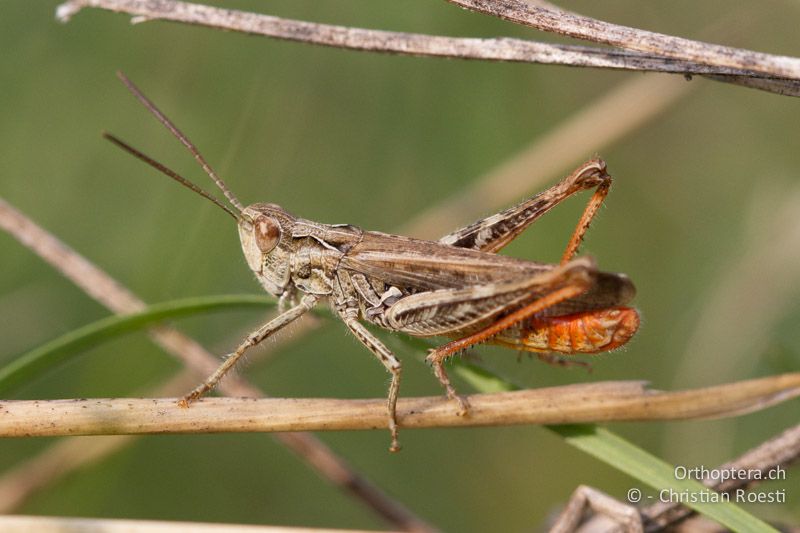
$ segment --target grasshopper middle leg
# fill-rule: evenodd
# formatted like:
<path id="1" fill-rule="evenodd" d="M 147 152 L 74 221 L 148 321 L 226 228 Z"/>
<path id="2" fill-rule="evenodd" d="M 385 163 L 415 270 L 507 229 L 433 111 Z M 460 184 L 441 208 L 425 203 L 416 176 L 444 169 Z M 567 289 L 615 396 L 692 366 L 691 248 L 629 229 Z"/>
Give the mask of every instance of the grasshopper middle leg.
<path id="1" fill-rule="evenodd" d="M 402 369 L 401 363 L 393 353 L 358 321 L 358 308 L 336 308 L 337 312 L 350 330 L 381 362 L 392 375 L 387 401 L 388 419 L 388 424 L 391 435 L 391 441 L 390 452 L 396 452 L 400 450 L 396 416 L 396 408 Z"/>

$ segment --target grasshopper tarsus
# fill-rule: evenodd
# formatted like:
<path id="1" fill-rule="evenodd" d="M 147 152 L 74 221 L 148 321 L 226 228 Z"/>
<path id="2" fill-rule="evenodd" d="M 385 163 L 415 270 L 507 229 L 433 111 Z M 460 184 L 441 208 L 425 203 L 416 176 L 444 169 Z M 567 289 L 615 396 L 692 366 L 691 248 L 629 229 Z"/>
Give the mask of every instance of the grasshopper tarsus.
<path id="1" fill-rule="evenodd" d="M 194 403 L 211 391 L 216 385 L 219 378 L 211 384 L 208 379 L 202 383 L 185 395 L 177 402 L 179 407 L 184 408 L 189 408 Z M 216 372 L 212 376 L 217 374 Z"/>
<path id="2" fill-rule="evenodd" d="M 213 389 L 213 386 L 208 386 L 206 382 L 197 387 L 187 394 L 181 398 L 178 402 L 179 407 L 184 408 L 189 408 L 191 404 L 195 402 L 201 398 Z"/>
<path id="3" fill-rule="evenodd" d="M 449 377 L 444 369 L 444 357 L 430 357 L 436 354 L 434 349 L 427 359 L 432 366 L 434 374 L 445 389 L 447 399 L 456 402 L 458 406 L 457 416 L 468 416 L 470 408 L 468 400 L 465 397 L 458 394 L 450 381 Z"/>
<path id="4" fill-rule="evenodd" d="M 450 399 L 455 401 L 458 405 L 457 416 L 464 417 L 469 416 L 471 408 L 470 404 L 466 396 L 455 393 L 452 396 L 448 395 Z"/>
<path id="5" fill-rule="evenodd" d="M 213 388 L 247 351 L 309 310 L 324 297 L 353 334 L 379 359 L 392 376 L 387 399 L 388 426 L 391 436 L 390 451 L 399 451 L 396 407 L 402 370 L 400 361 L 362 322 L 420 337 L 445 337 L 453 340 L 432 351 L 428 359 L 448 398 L 457 402 L 462 415 L 469 411 L 467 399 L 457 394 L 443 366 L 447 357 L 484 341 L 528 352 L 591 353 L 610 350 L 625 344 L 638 328 L 638 313 L 625 305 L 636 292 L 626 275 L 599 272 L 590 258 L 574 258 L 587 230 L 609 190 L 611 180 L 603 160 L 591 159 L 552 187 L 515 206 L 450 233 L 435 242 L 363 230 L 349 225 L 327 225 L 296 217 L 275 204 L 259 203 L 244 208 L 188 138 L 121 73 L 120 78 L 134 95 L 185 146 L 226 197 L 231 208 L 216 200 L 211 201 L 236 218 L 245 261 L 265 290 L 280 299 L 279 314 L 247 337 L 213 374 L 178 403 L 184 408 Z M 557 265 L 522 260 L 495 254 L 546 212 L 579 191 L 595 189 Z M 113 142 L 209 200 L 213 196 L 113 136 L 106 135 Z"/>

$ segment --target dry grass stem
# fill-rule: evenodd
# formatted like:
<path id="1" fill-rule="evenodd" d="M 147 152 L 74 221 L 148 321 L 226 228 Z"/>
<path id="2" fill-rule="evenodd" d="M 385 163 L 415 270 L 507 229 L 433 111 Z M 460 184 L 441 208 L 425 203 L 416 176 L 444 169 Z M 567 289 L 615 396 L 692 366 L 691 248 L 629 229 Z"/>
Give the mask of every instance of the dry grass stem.
<path id="1" fill-rule="evenodd" d="M 130 434 L 249 432 L 277 432 L 374 429 L 386 427 L 385 399 L 347 400 L 332 399 L 226 398 L 207 398 L 186 409 L 178 408 L 176 399 L 90 399 L 11 401 L 0 402 L 0 436 L 7 437 Z M 468 416 L 456 416 L 453 402 L 441 396 L 401 399 L 398 403 L 398 423 L 400 427 L 413 428 L 585 423 L 593 422 L 706 419 L 733 416 L 763 409 L 800 395 L 800 372 L 692 390 L 673 392 L 650 391 L 640 382 L 605 382 L 469 396 L 471 408 Z"/>
<path id="2" fill-rule="evenodd" d="M 448 37 L 364 29 L 308 22 L 171 0 L 71 0 L 58 6 L 57 17 L 64 22 L 84 8 L 97 8 L 134 15 L 134 22 L 166 20 L 331 47 L 407 55 L 567 65 L 573 66 L 676 73 L 686 75 L 707 74 L 731 83 L 739 83 L 741 79 L 759 79 L 759 83 L 744 85 L 789 95 L 800 96 L 800 60 L 698 42 L 610 24 L 551 8 L 531 6 L 523 2 L 508 0 L 492 2 L 448 0 L 463 7 L 543 30 L 631 49 L 621 50 L 550 44 L 510 38 L 485 39 Z"/>
<path id="3" fill-rule="evenodd" d="M 800 79 L 800 58 L 767 54 L 692 40 L 614 24 L 544 6 L 533 6 L 521 0 L 446 0 L 461 7 L 541 30 L 580 39 L 671 58 L 711 66 L 754 71 L 778 77 Z"/>
<path id="4" fill-rule="evenodd" d="M 89 295 L 116 313 L 126 313 L 140 310 L 146 307 L 145 303 L 110 276 L 0 198 L 0 227 L 6 231 L 80 287 Z M 395 526 L 410 531 L 431 531 L 435 529 L 358 473 L 344 460 L 313 435 L 300 433 L 283 433 L 274 436 L 323 477 L 345 492 L 354 496 L 379 515 Z M 160 326 L 150 330 L 151 338 L 168 352 L 184 362 L 186 366 L 198 375 L 204 377 L 210 374 L 218 365 L 218 358 L 207 351 L 195 341 L 177 330 L 166 326 Z M 263 393 L 238 376 L 231 376 L 219 385 L 220 390 L 229 395 L 263 396 Z M 43 469 L 56 474 L 60 471 L 47 470 L 45 463 Z M 108 452 L 108 446 L 101 449 Z"/>
<path id="5" fill-rule="evenodd" d="M 27 533 L 33 531 L 40 533 L 158 533 L 180 533 L 188 531 L 200 533 L 370 533 L 365 530 L 315 528 L 275 526 L 241 525 L 170 521 L 155 521 L 112 519 L 31 516 L 1 516 L 0 521 L 0 529 L 7 533 Z"/>

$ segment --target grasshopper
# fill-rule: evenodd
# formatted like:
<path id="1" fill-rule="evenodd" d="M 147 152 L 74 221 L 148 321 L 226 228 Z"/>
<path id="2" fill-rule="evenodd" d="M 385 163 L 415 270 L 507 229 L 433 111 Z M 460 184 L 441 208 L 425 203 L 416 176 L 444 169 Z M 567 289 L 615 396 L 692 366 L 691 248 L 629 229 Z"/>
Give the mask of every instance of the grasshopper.
<path id="1" fill-rule="evenodd" d="M 457 402 L 459 415 L 468 414 L 468 401 L 457 394 L 443 366 L 446 359 L 473 346 L 487 342 L 536 354 L 547 363 L 568 364 L 558 355 L 589 354 L 612 350 L 625 344 L 635 333 L 640 322 L 636 309 L 626 306 L 636 291 L 627 275 L 599 271 L 591 257 L 575 257 L 585 233 L 609 190 L 611 180 L 604 161 L 595 158 L 583 164 L 559 183 L 519 204 L 432 241 L 364 230 L 349 224 L 323 224 L 294 216 L 278 205 L 263 202 L 244 207 L 190 141 L 125 75 L 117 74 L 133 95 L 186 147 L 228 200 L 230 207 L 191 182 L 108 133 L 104 137 L 219 206 L 236 220 L 245 260 L 264 289 L 279 299 L 279 314 L 246 337 L 211 376 L 179 401 L 184 408 L 210 391 L 249 349 L 312 309 L 324 298 L 354 336 L 379 359 L 391 376 L 387 400 L 388 426 L 391 436 L 391 451 L 399 451 L 396 407 L 402 371 L 401 362 L 363 323 L 418 337 L 446 337 L 453 340 L 430 351 L 427 358 L 450 400 Z M 578 191 L 595 189 L 570 239 L 559 264 L 546 264 L 496 254 L 543 214 Z"/>

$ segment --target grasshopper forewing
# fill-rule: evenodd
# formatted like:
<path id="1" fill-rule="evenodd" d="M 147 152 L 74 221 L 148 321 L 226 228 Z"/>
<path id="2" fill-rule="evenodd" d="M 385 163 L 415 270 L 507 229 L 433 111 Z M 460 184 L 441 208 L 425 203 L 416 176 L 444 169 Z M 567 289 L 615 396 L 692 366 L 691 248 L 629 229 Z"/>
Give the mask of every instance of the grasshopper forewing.
<path id="1" fill-rule="evenodd" d="M 609 189 L 611 179 L 602 160 L 590 160 L 554 186 L 509 209 L 480 220 L 434 242 L 364 230 L 348 224 L 329 225 L 298 218 L 277 205 L 261 202 L 244 208 L 193 145 L 121 72 L 119 76 L 128 89 L 184 144 L 225 195 L 233 210 L 200 188 L 111 135 L 105 134 L 111 141 L 220 206 L 236 219 L 245 260 L 265 290 L 279 299 L 279 314 L 247 337 L 209 378 L 180 401 L 183 407 L 210 391 L 250 348 L 313 308 L 321 300 L 325 298 L 350 331 L 375 355 L 392 375 L 387 404 L 392 451 L 398 451 L 396 406 L 402 367 L 395 355 L 362 324 L 368 322 L 388 330 L 423 337 L 445 337 L 453 340 L 431 351 L 427 358 L 450 398 L 458 402 L 460 415 L 469 412 L 466 400 L 456 394 L 442 365 L 448 357 L 482 342 L 487 342 L 534 353 L 547 362 L 564 362 L 558 355 L 589 354 L 612 350 L 626 344 L 640 325 L 637 310 L 626 306 L 636 291 L 626 275 L 598 271 L 592 258 L 574 256 L 589 225 Z M 495 254 L 538 218 L 576 192 L 595 189 L 558 265 L 547 264 Z"/>

